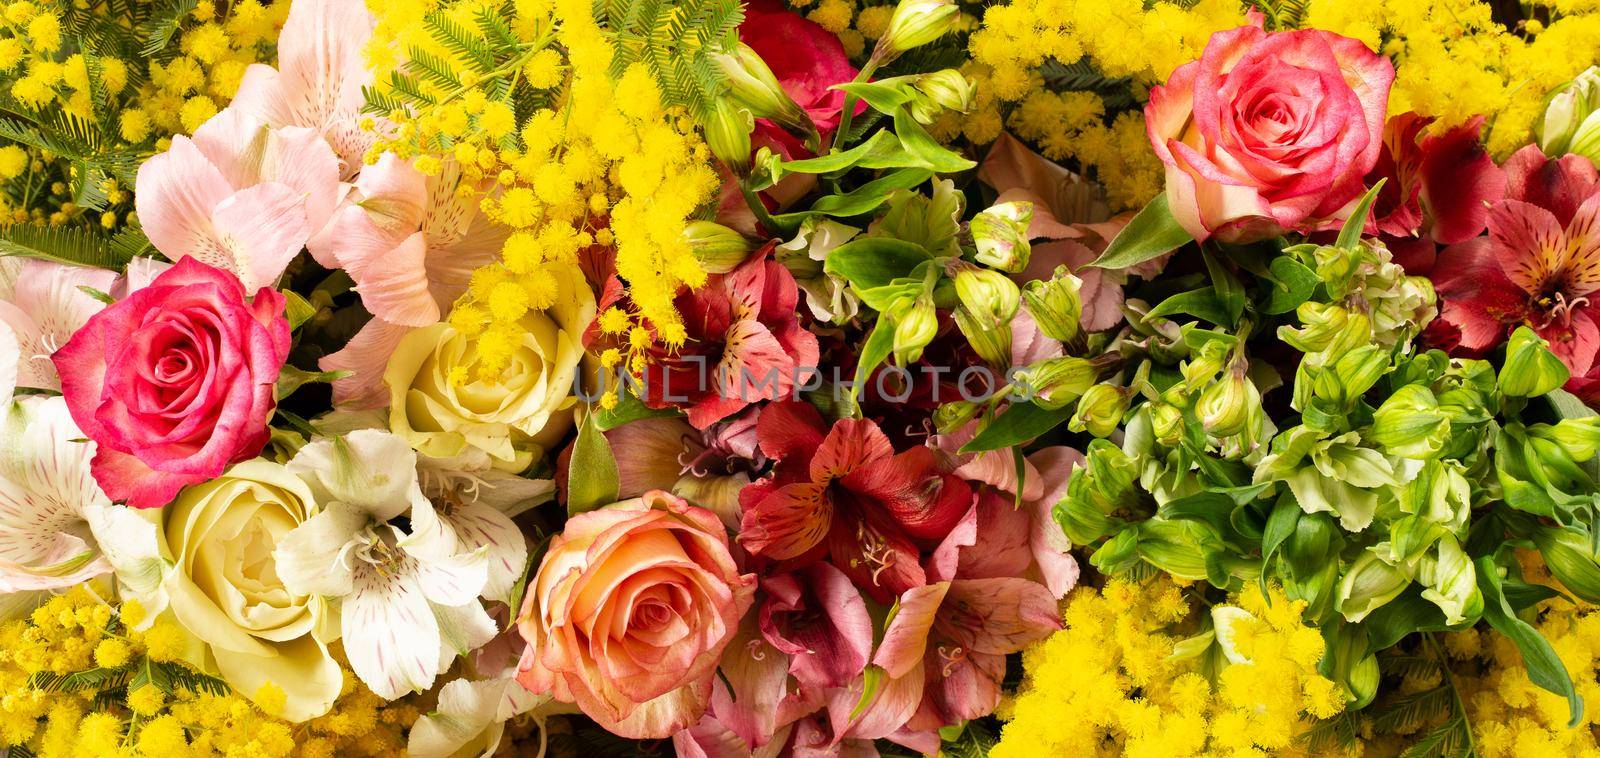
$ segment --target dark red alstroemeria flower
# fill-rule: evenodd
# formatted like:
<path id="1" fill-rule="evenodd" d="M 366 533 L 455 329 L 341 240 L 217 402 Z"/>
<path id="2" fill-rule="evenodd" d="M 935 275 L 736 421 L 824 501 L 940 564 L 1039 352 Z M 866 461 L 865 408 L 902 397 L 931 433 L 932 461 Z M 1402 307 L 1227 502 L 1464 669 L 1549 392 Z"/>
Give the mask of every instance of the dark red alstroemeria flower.
<path id="1" fill-rule="evenodd" d="M 688 334 L 685 344 L 677 351 L 658 350 L 646 372 L 645 403 L 654 408 L 681 407 L 695 428 L 704 429 L 758 401 L 782 398 L 818 364 L 817 339 L 801 325 L 798 312 L 798 287 L 791 273 L 781 264 L 767 259 L 770 243 L 728 274 L 714 275 L 700 290 L 683 290 L 674 301 Z"/>
<path id="2" fill-rule="evenodd" d="M 1479 141 L 1483 120 L 1480 116 L 1442 133 L 1423 135 L 1434 119 L 1407 112 L 1389 119 L 1385 125 L 1384 147 L 1373 170 L 1365 178 L 1369 187 L 1381 179 L 1386 181 L 1375 204 L 1369 229 L 1374 227 L 1399 262 L 1413 275 L 1426 274 L 1433 266 L 1438 246 L 1457 244 L 1482 234 L 1488 221 L 1488 206 L 1504 197 L 1506 178 Z"/>
<path id="3" fill-rule="evenodd" d="M 1460 350 L 1470 354 L 1480 353 L 1502 342 L 1516 326 L 1528 325 L 1545 338 L 1579 383 L 1595 366 L 1600 347 L 1600 313 L 1591 301 L 1600 287 L 1600 173 L 1585 157 L 1570 155 L 1551 161 L 1535 146 L 1527 146 L 1506 162 L 1507 198 L 1490 207 L 1487 235 L 1452 246 L 1441 253 L 1433 277 L 1441 302 L 1441 318 L 1460 329 Z"/>
<path id="4" fill-rule="evenodd" d="M 770 559 L 805 564 L 825 556 L 873 599 L 886 604 L 900 593 L 925 583 L 919 545 L 933 546 L 967 513 L 974 496 L 964 480 L 941 469 L 934 451 L 922 445 L 897 454 L 879 427 L 869 420 L 843 419 L 828 427 L 814 408 L 804 402 L 786 401 L 767 406 L 757 425 L 762 451 L 777 462 L 772 477 L 753 483 L 739 494 L 743 512 L 739 541 L 751 552 Z"/>

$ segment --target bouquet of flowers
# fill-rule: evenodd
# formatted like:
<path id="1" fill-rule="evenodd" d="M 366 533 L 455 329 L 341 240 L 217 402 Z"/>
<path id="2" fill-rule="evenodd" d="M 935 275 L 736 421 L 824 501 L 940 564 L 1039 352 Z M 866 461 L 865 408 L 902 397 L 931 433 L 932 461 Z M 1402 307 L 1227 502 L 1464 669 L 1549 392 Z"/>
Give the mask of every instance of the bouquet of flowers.
<path id="1" fill-rule="evenodd" d="M 836 755 L 1600 755 L 1600 311 L 1600 11 L 1594 1 L 1305 0 L 12 0 L 0 3 L 0 745 L 8 755 Z"/>

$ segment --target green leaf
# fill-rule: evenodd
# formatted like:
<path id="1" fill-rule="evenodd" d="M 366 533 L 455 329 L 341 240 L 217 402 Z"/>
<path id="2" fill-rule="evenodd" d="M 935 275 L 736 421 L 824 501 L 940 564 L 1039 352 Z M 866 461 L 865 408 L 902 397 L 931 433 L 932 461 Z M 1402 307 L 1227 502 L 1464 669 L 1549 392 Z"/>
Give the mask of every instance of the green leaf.
<path id="1" fill-rule="evenodd" d="M 1206 287 L 1171 296 L 1150 310 L 1144 317 L 1146 321 L 1176 314 L 1188 314 L 1220 326 L 1228 326 L 1234 320 L 1230 318 L 1228 307 L 1217 294 L 1214 287 Z"/>
<path id="2" fill-rule="evenodd" d="M 873 134 L 871 138 L 848 150 L 806 159 L 792 161 L 774 160 L 771 169 L 773 181 L 781 179 L 784 174 L 804 173 L 809 174 L 821 174 L 845 170 L 856 166 L 869 158 L 891 151 L 899 151 L 899 143 L 894 134 L 887 131 L 878 131 Z"/>
<path id="3" fill-rule="evenodd" d="M 832 86 L 831 89 L 840 90 L 865 102 L 874 109 L 886 114 L 894 114 L 903 106 L 911 102 L 912 97 L 904 88 L 877 82 L 851 82 Z"/>
<path id="4" fill-rule="evenodd" d="M 176 34 L 182 22 L 197 6 L 199 0 L 165 0 L 156 10 L 152 11 L 143 28 L 147 41 L 142 51 L 144 57 L 153 58 L 163 51 Z"/>
<path id="5" fill-rule="evenodd" d="M 109 305 L 116 302 L 115 298 L 105 292 L 86 285 L 79 285 L 77 289 L 87 295 L 102 303 Z"/>
<path id="6" fill-rule="evenodd" d="M 1359 243 L 1372 207 L 1379 193 L 1387 180 L 1381 178 L 1361 199 L 1341 229 L 1336 241 L 1336 246 L 1345 249 L 1354 249 Z"/>
<path id="7" fill-rule="evenodd" d="M 995 735 L 980 720 L 967 721 L 964 727 L 959 727 L 959 733 L 943 741 L 938 754 L 942 758 L 986 758 L 991 750 L 997 742 Z"/>
<path id="8" fill-rule="evenodd" d="M 1275 315 L 1294 311 L 1298 306 L 1310 298 L 1320 280 L 1315 271 L 1290 256 L 1280 256 L 1272 261 L 1270 265 L 1271 272 L 1276 279 L 1265 304 L 1261 308 L 1263 313 Z"/>
<path id="9" fill-rule="evenodd" d="M 586 412 L 580 424 L 569 463 L 568 482 L 568 517 L 596 509 L 617 501 L 620 485 L 618 467 L 609 443 L 599 428 L 595 414 Z"/>
<path id="10" fill-rule="evenodd" d="M 1171 212 L 1166 195 L 1161 193 L 1145 206 L 1111 242 L 1101 256 L 1089 265 L 1109 269 L 1121 269 L 1130 267 L 1167 253 L 1193 240 L 1193 236 L 1179 224 Z"/>
<path id="11" fill-rule="evenodd" d="M 592 412 L 597 426 L 602 431 L 608 431 L 634 421 L 650 418 L 681 416 L 680 412 L 672 408 L 655 409 L 648 407 L 639 397 L 623 388 L 619 388 L 617 405 L 609 410 L 596 406 Z"/>
<path id="12" fill-rule="evenodd" d="M 1214 492 L 1200 492 L 1195 494 L 1177 498 L 1160 506 L 1158 514 L 1170 520 L 1184 520 L 1197 521 L 1211 526 L 1219 536 L 1226 537 L 1233 532 L 1230 516 L 1235 506 L 1233 500 L 1226 495 Z"/>
<path id="13" fill-rule="evenodd" d="M 875 323 L 874 327 L 863 346 L 859 358 L 855 376 L 851 388 L 851 400 L 858 400 L 862 388 L 870 378 L 872 373 L 886 360 L 892 351 L 894 335 L 894 328 L 887 317 L 880 317 Z"/>
<path id="14" fill-rule="evenodd" d="M 864 237 L 847 242 L 828 253 L 823 269 L 830 275 L 846 279 L 858 290 L 866 290 L 889 285 L 894 279 L 909 276 L 915 267 L 932 259 L 929 253 L 920 245 L 891 237 Z"/>
<path id="15" fill-rule="evenodd" d="M 1492 556 L 1484 556 L 1477 559 L 1478 586 L 1484 599 L 1484 616 L 1493 628 L 1512 641 L 1521 653 L 1530 681 L 1542 688 L 1567 699 L 1569 706 L 1569 728 L 1574 728 L 1581 722 L 1583 713 L 1583 700 L 1576 692 L 1569 673 L 1549 642 L 1532 626 L 1515 615 L 1503 592 L 1499 568 Z"/>
<path id="16" fill-rule="evenodd" d="M 960 449 L 961 453 L 985 452 L 1020 444 L 1037 437 L 1069 419 L 1073 415 L 1074 405 L 1070 404 L 1060 409 L 1046 410 L 1032 403 L 1013 403 L 1004 411 L 987 423 L 974 438 Z"/>
<path id="17" fill-rule="evenodd" d="M 46 226 L 28 223 L 0 227 L 0 255 L 10 255 L 34 258 L 72 265 L 89 266 L 121 271 L 131 259 L 109 245 L 107 239 L 81 228 Z"/>
<path id="18" fill-rule="evenodd" d="M 908 168 L 898 170 L 865 184 L 849 192 L 825 196 L 816 200 L 808 210 L 775 216 L 774 221 L 786 228 L 795 228 L 807 218 L 818 214 L 839 217 L 847 217 L 867 213 L 881 206 L 894 191 L 914 187 L 929 179 L 934 173 L 924 168 Z"/>
<path id="19" fill-rule="evenodd" d="M 869 665 L 863 672 L 863 692 L 851 711 L 849 718 L 853 720 L 860 716 L 873 702 L 886 680 L 886 671 L 877 665 Z"/>
<path id="20" fill-rule="evenodd" d="M 280 291 L 286 299 L 286 317 L 292 330 L 297 330 L 316 314 L 317 310 L 303 296 L 292 290 L 285 289 Z"/>
<path id="21" fill-rule="evenodd" d="M 1574 395 L 1562 389 L 1557 389 L 1550 392 L 1545 396 L 1559 419 L 1575 419 L 1592 417 L 1598 415 L 1596 411 L 1590 408 L 1581 400 Z"/>
<path id="22" fill-rule="evenodd" d="M 307 371 L 294 366 L 286 364 L 280 371 L 275 387 L 275 398 L 280 401 L 287 397 L 304 385 L 311 383 L 331 382 L 352 375 L 352 371 Z"/>
<path id="23" fill-rule="evenodd" d="M 941 145 L 911 116 L 908 109 L 901 108 L 895 111 L 894 120 L 895 131 L 906 151 L 921 160 L 927 168 L 939 173 L 955 173 L 974 168 L 976 163 Z"/>

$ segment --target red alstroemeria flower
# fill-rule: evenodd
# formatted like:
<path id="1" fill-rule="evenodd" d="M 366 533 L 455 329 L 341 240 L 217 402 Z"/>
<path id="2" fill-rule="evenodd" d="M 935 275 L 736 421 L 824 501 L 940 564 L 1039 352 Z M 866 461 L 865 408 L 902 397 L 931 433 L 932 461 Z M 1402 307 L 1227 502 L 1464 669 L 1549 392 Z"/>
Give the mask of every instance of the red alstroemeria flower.
<path id="1" fill-rule="evenodd" d="M 774 560 L 808 563 L 825 556 L 873 599 L 885 604 L 902 592 L 925 583 L 918 543 L 929 545 L 944 537 L 966 513 L 974 500 L 970 487 L 959 477 L 940 469 L 934 451 L 922 445 L 897 454 L 884 434 L 872 420 L 842 419 L 827 427 L 816 410 L 806 403 L 789 401 L 767 406 L 757 423 L 762 452 L 778 462 L 772 476 L 748 486 L 740 495 L 743 512 L 740 542 L 753 553 Z"/>
<path id="2" fill-rule="evenodd" d="M 1365 178 L 1369 187 L 1381 179 L 1386 181 L 1375 204 L 1369 230 L 1375 229 L 1409 274 L 1423 275 L 1432 269 L 1439 246 L 1458 244 L 1481 234 L 1487 225 L 1489 205 L 1504 197 L 1506 177 L 1481 144 L 1480 135 L 1484 119 L 1480 116 L 1439 134 L 1423 134 L 1434 119 L 1407 112 L 1390 118 L 1385 125 L 1384 147 L 1373 170 Z"/>
<path id="3" fill-rule="evenodd" d="M 1443 303 L 1440 316 L 1460 329 L 1460 348 L 1470 354 L 1484 351 L 1503 341 L 1516 326 L 1528 325 L 1546 339 L 1574 377 L 1582 377 L 1595 367 L 1600 345 L 1599 313 L 1591 302 L 1600 288 L 1600 175 L 1586 158 L 1570 155 L 1551 161 L 1535 146 L 1527 146 L 1507 160 L 1508 198 L 1492 206 L 1488 219 L 1489 234 L 1451 247 L 1440 255 L 1433 279 Z"/>
<path id="4" fill-rule="evenodd" d="M 816 338 L 801 325 L 798 313 L 798 287 L 791 273 L 781 264 L 767 259 L 770 243 L 730 273 L 712 276 L 704 288 L 682 291 L 674 301 L 688 334 L 685 344 L 678 351 L 658 350 L 646 372 L 645 403 L 653 408 L 680 407 L 686 411 L 691 425 L 702 430 L 760 400 L 778 399 L 790 393 L 796 379 L 803 381 L 807 372 L 815 370 L 819 353 Z"/>

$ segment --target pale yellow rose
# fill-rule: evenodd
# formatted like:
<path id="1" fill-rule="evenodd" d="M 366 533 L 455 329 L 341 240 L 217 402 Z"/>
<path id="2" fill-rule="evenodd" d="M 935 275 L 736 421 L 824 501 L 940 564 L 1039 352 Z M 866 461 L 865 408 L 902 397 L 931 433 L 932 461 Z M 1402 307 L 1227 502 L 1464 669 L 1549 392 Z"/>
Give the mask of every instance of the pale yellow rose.
<path id="1" fill-rule="evenodd" d="M 339 694 L 343 674 L 326 646 L 337 634 L 323 599 L 290 593 L 279 579 L 273 552 L 285 535 L 318 511 L 309 487 L 281 465 L 260 459 L 234 465 L 218 478 L 183 490 L 172 504 L 149 514 L 157 519 L 160 555 L 172 564 L 162 583 L 172 612 L 183 627 L 207 644 L 220 676 L 239 693 L 253 697 L 265 683 L 272 683 L 287 696 L 282 717 L 298 722 L 326 713 Z"/>
<path id="2" fill-rule="evenodd" d="M 389 360 L 383 379 L 390 392 L 389 430 L 407 440 L 414 449 L 429 457 L 456 461 L 462 469 L 494 468 L 513 472 L 522 471 L 570 428 L 575 400 L 571 391 L 584 356 L 581 336 L 597 310 L 592 295 L 576 269 L 556 273 L 558 295 L 552 308 L 529 312 L 518 322 L 521 329 L 504 373 L 489 382 L 477 377 L 479 339 L 467 338 L 446 322 L 412 331 L 403 338 Z"/>

